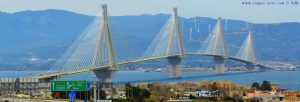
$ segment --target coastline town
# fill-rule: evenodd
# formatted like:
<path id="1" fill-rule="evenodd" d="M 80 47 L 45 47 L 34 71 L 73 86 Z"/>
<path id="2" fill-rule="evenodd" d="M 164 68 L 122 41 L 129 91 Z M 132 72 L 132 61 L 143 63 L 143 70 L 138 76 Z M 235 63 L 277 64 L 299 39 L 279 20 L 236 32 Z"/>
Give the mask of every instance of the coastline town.
<path id="1" fill-rule="evenodd" d="M 102 102 L 167 102 L 213 102 L 217 101 L 222 102 L 296 102 L 300 101 L 300 92 L 286 89 L 282 89 L 279 84 L 272 83 L 268 81 L 259 82 L 255 82 L 250 85 L 243 85 L 234 83 L 230 81 L 221 80 L 217 81 L 213 80 L 207 80 L 209 81 L 189 82 L 181 82 L 163 83 L 159 82 L 149 83 L 138 83 L 132 84 L 128 83 L 121 85 L 112 85 L 109 87 L 97 87 L 96 89 L 92 85 L 89 90 L 83 91 L 77 91 L 77 96 L 73 99 L 79 102 L 93 102 L 95 97 Z M 13 102 L 17 100 L 21 100 L 33 102 L 46 102 L 50 100 L 59 101 L 65 102 L 69 100 L 67 93 L 70 92 L 47 90 L 49 91 L 40 91 L 40 93 L 33 93 L 27 94 L 26 91 L 23 91 L 11 93 L 6 93 L 1 90 L 0 97 L 0 101 L 9 102 Z M 94 90 L 97 90 L 98 95 L 95 96 L 93 93 Z M 44 84 L 45 86 L 50 85 L 48 84 Z"/>

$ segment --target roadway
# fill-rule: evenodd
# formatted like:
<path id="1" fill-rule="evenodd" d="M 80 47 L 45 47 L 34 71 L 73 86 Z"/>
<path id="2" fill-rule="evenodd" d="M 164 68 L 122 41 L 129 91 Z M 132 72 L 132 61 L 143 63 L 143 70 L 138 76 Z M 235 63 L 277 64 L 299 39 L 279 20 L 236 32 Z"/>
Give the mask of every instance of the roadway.
<path id="1" fill-rule="evenodd" d="M 47 74 L 43 74 L 35 76 L 32 76 L 39 79 L 43 79 L 59 77 L 66 75 L 75 74 L 79 73 L 86 72 L 93 70 L 108 68 L 112 68 L 114 66 L 109 65 L 105 65 L 103 66 L 93 67 L 77 70 L 66 72 L 59 72 Z M 117 66 L 128 64 L 135 63 L 137 63 L 152 60 L 167 58 L 181 56 L 179 55 L 167 55 L 165 56 L 158 56 L 146 58 L 142 58 L 133 60 L 126 61 L 117 63 Z M 225 58 L 228 59 L 245 63 L 246 64 L 253 64 L 259 67 L 262 67 L 268 69 L 273 69 L 271 68 L 266 66 L 258 63 L 253 63 L 249 61 L 242 59 L 237 58 L 229 56 Z M 201 56 L 218 57 L 222 57 L 222 55 L 218 55 L 204 54 L 192 53 L 188 53 L 190 54 L 185 54 L 185 58 L 187 56 Z"/>

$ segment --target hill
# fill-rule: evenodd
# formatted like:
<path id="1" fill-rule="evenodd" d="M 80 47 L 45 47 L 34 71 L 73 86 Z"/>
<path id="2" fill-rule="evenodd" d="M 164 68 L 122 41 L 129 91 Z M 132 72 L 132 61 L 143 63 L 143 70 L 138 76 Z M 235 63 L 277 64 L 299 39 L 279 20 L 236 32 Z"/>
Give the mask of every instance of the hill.
<path id="1" fill-rule="evenodd" d="M 34 11 L 24 11 L 11 14 L 0 11 L 0 70 L 15 69 L 19 70 L 46 69 L 50 67 L 51 65 L 83 31 L 88 24 L 92 21 L 94 17 L 61 10 L 52 10 Z M 300 23 L 294 22 L 289 22 L 269 24 L 257 24 L 248 22 L 248 26 L 254 34 L 254 41 L 257 54 L 259 60 L 286 61 L 292 63 L 296 63 L 300 61 L 300 55 L 298 54 L 300 50 Z M 112 33 L 113 41 L 116 50 L 117 56 L 122 57 L 123 55 L 134 56 L 140 56 L 151 42 L 169 17 L 169 15 L 165 14 L 150 15 L 144 14 L 145 15 L 131 16 L 114 16 L 110 17 L 110 25 Z M 208 34 L 209 24 L 212 28 L 216 23 L 216 19 L 201 17 L 197 17 L 193 18 L 180 18 L 180 22 L 182 22 L 184 47 L 188 51 L 196 51 L 201 47 L 201 43 L 205 40 Z M 225 37 L 229 52 L 231 55 L 235 55 L 239 47 L 242 43 L 248 33 L 246 21 L 233 20 L 227 19 L 229 20 L 223 20 L 223 25 Z M 199 23 L 199 31 L 197 25 L 195 28 L 194 19 L 196 19 Z M 190 40 L 190 29 L 193 29 L 192 38 Z"/>

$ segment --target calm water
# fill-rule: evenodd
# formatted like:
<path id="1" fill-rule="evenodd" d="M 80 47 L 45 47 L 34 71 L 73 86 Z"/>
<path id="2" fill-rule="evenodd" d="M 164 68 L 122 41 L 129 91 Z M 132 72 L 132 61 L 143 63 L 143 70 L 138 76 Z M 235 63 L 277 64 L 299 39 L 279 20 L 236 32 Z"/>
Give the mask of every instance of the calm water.
<path id="1" fill-rule="evenodd" d="M 158 82 L 156 81 L 164 82 L 168 82 L 189 81 L 193 81 L 214 80 L 228 80 L 241 84 L 250 84 L 256 81 L 261 82 L 265 80 L 271 81 L 271 83 L 276 83 L 280 84 L 281 88 L 286 88 L 294 90 L 300 90 L 300 71 L 281 71 L 259 72 L 255 73 L 235 72 L 228 72 L 227 71 L 225 75 L 219 76 L 215 75 L 215 73 L 211 72 L 187 72 L 182 74 L 182 78 L 178 79 L 169 79 L 169 73 L 161 72 L 149 72 L 129 71 L 118 71 L 114 74 L 113 78 L 113 82 L 119 83 L 132 82 L 138 82 L 142 81 L 151 82 Z M 91 73 L 81 73 L 79 74 L 66 76 L 62 78 L 58 79 L 59 80 L 96 80 L 95 76 Z M 27 75 L 32 75 L 41 72 L 25 71 L 0 71 L 0 77 L 15 77 Z"/>

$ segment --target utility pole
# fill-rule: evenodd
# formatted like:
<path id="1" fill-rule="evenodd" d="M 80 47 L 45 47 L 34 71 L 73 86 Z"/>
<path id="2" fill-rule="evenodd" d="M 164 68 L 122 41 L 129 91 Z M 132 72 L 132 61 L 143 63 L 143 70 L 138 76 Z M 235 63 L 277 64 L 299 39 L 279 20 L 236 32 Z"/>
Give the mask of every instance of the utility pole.
<path id="1" fill-rule="evenodd" d="M 97 102 L 97 96 L 96 87 L 95 85 L 93 89 L 94 95 L 93 94 L 94 102 Z"/>

